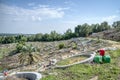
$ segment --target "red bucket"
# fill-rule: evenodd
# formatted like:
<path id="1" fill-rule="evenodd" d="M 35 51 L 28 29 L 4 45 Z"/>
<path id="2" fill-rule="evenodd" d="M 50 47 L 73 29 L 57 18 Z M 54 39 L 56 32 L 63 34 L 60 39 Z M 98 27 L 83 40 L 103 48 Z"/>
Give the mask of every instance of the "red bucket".
<path id="1" fill-rule="evenodd" d="M 4 72 L 4 76 L 7 76 L 9 74 L 6 72 Z"/>
<path id="2" fill-rule="evenodd" d="M 104 49 L 100 49 L 99 52 L 100 55 L 103 56 L 105 55 L 105 50 Z"/>

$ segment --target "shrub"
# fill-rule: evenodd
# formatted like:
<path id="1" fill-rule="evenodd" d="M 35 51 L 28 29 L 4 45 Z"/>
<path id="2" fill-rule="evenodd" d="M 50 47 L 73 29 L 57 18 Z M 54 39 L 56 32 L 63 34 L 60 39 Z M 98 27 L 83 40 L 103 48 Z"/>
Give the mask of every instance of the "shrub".
<path id="1" fill-rule="evenodd" d="M 65 44 L 64 43 L 60 43 L 59 45 L 59 49 L 61 49 L 65 47 Z"/>
<path id="2" fill-rule="evenodd" d="M 72 43 L 72 49 L 77 49 L 77 44 L 76 43 Z"/>
<path id="3" fill-rule="evenodd" d="M 23 42 L 19 42 L 18 44 L 17 42 L 16 48 L 16 52 L 22 52 L 23 48 L 25 45 L 25 43 Z"/>

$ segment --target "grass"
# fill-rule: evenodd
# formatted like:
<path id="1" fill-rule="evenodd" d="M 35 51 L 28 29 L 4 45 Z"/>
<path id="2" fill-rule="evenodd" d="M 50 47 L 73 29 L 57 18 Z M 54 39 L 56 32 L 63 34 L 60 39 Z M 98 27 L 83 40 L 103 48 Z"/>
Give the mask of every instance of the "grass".
<path id="1" fill-rule="evenodd" d="M 4 67 L 0 66 L 0 72 L 4 69 L 2 68 Z"/>
<path id="2" fill-rule="evenodd" d="M 14 49 L 15 51 L 15 44 L 0 44 L 4 47 L 0 47 L 0 59 L 1 59 L 6 55 L 7 55 L 13 51 Z"/>
<path id="3" fill-rule="evenodd" d="M 76 56 L 62 60 L 58 62 L 57 61 L 57 65 L 66 65 L 71 64 L 77 62 L 78 62 L 87 58 L 86 56 Z"/>
<path id="4" fill-rule="evenodd" d="M 111 51 L 109 51 L 105 52 L 111 56 L 111 63 L 99 64 L 80 64 L 76 65 L 63 69 L 55 69 L 51 70 L 51 74 L 52 72 L 56 72 L 58 74 L 56 75 L 46 75 L 46 77 L 44 77 L 40 80 L 88 80 L 96 76 L 98 76 L 98 80 L 120 80 L 120 63 L 118 63 L 120 59 L 120 48 L 119 50 Z"/>

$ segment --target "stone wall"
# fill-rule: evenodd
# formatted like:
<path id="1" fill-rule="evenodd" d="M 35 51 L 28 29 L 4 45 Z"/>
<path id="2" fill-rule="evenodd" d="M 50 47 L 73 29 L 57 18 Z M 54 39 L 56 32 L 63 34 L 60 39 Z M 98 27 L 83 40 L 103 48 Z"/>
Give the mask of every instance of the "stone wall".
<path id="1" fill-rule="evenodd" d="M 40 73 L 34 72 L 17 72 L 15 75 L 19 78 L 25 78 L 29 80 L 39 80 L 43 77 L 42 76 Z"/>

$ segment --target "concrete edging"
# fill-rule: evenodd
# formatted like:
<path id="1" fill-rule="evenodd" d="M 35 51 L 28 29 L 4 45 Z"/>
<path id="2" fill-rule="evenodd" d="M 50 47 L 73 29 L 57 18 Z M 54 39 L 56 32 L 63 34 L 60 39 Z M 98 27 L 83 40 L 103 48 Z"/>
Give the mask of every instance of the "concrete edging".
<path id="1" fill-rule="evenodd" d="M 34 72 L 19 72 L 15 73 L 15 77 L 16 76 L 19 78 L 25 78 L 31 80 L 39 80 L 43 77 L 42 76 L 40 73 Z"/>
<path id="2" fill-rule="evenodd" d="M 55 68 L 65 68 L 76 64 L 87 63 L 91 63 L 89 62 L 93 61 L 94 58 L 96 53 L 94 52 L 91 54 L 84 54 L 74 55 L 76 56 L 83 55 L 90 56 L 90 57 L 86 59 L 79 62 L 74 62 L 76 63 L 65 65 L 61 65 L 63 66 L 56 65 Z M 73 57 L 73 56 L 72 55 L 72 57 Z"/>

